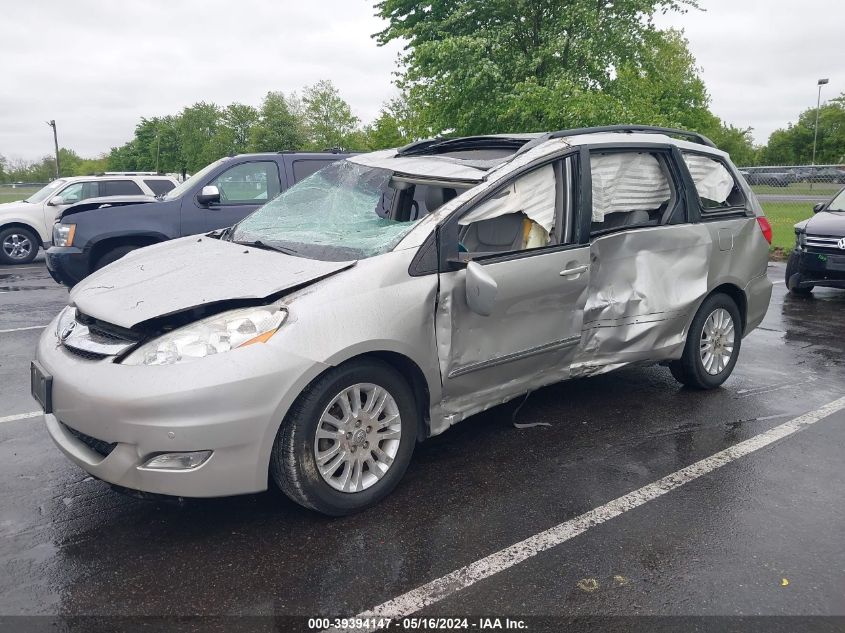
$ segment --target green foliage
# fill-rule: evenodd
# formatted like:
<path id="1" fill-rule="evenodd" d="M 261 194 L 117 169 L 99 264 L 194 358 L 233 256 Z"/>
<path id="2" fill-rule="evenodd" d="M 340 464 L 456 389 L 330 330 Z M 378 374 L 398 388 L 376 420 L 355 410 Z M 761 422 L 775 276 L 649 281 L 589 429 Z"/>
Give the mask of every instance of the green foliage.
<path id="1" fill-rule="evenodd" d="M 362 142 L 362 138 L 355 134 L 358 128 L 359 119 L 354 116 L 348 103 L 341 98 L 335 86 L 329 80 L 321 80 L 305 89 L 302 98 L 302 114 L 308 140 L 309 149 L 319 151 L 332 148 L 348 148 L 351 144 L 358 145 Z"/>
<path id="2" fill-rule="evenodd" d="M 777 130 L 770 136 L 767 146 L 762 149 L 760 159 L 762 164 L 775 165 L 808 164 L 812 162 L 814 132 L 816 124 L 817 108 L 811 108 L 801 113 L 796 124 L 790 124 L 785 128 Z M 845 92 L 820 107 L 819 114 L 816 164 L 840 164 L 845 162 Z"/>
<path id="3" fill-rule="evenodd" d="M 657 31 L 649 18 L 658 11 L 684 10 L 697 4 L 686 0 L 618 0 L 610 3 L 585 0 L 435 0 L 422 6 L 415 0 L 383 0 L 376 5 L 377 13 L 389 23 L 376 37 L 381 44 L 401 38 L 408 42 L 407 53 L 403 56 L 404 72 L 398 83 L 411 108 L 419 114 L 414 133 L 420 136 L 453 131 L 462 134 L 541 130 L 625 122 L 696 125 L 706 119 L 708 98 L 683 39 L 678 33 Z"/>
<path id="4" fill-rule="evenodd" d="M 305 134 L 302 120 L 296 113 L 296 104 L 286 98 L 282 92 L 267 92 L 262 104 L 259 117 L 253 124 L 250 131 L 250 151 L 263 152 L 301 149 L 305 144 Z"/>
<path id="5" fill-rule="evenodd" d="M 414 126 L 413 114 L 402 99 L 394 98 L 383 105 L 377 118 L 369 125 L 364 128 L 365 140 L 365 148 L 371 151 L 402 146 L 414 140 L 412 130 Z"/>

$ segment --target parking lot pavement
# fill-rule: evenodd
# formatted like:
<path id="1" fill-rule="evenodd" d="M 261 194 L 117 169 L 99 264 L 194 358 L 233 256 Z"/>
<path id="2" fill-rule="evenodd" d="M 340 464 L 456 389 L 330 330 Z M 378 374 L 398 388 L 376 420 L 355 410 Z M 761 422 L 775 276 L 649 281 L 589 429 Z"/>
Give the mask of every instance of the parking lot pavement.
<path id="1" fill-rule="evenodd" d="M 735 372 L 722 389 L 704 393 L 680 388 L 664 367 L 635 368 L 545 388 L 531 395 L 519 412 L 518 422 L 546 422 L 552 425 L 518 429 L 511 424 L 515 403 L 490 410 L 417 447 L 411 467 L 396 492 L 377 507 L 353 517 L 332 520 L 301 509 L 276 492 L 179 504 L 141 501 L 118 494 L 69 463 L 51 443 L 39 417 L 17 418 L 37 407 L 27 394 L 27 366 L 39 330 L 5 331 L 45 324 L 67 298 L 36 264 L 28 270 L 0 269 L 0 285 L 11 289 L 0 295 L 0 560 L 0 614 L 351 616 L 413 592 L 433 598 L 418 614 L 512 616 L 657 615 L 845 615 L 845 512 L 841 448 L 845 442 L 845 409 L 817 415 L 812 425 L 768 444 L 759 439 L 845 395 L 845 292 L 818 288 L 810 299 L 785 294 L 782 264 L 771 265 L 775 296 L 762 327 L 745 339 Z M 663 495 L 644 496 L 617 516 L 590 522 L 552 548 L 539 550 L 517 564 L 513 558 L 462 585 L 436 584 L 450 573 L 596 509 L 619 506 L 615 500 L 667 476 L 676 481 L 685 468 L 750 439 L 756 450 L 704 471 Z"/>

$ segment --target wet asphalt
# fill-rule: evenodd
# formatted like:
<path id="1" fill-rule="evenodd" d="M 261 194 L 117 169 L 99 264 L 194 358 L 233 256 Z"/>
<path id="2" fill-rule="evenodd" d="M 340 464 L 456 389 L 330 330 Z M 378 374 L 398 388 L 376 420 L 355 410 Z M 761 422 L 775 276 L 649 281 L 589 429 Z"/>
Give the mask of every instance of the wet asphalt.
<path id="1" fill-rule="evenodd" d="M 517 415 L 520 423 L 545 422 L 551 425 L 519 429 L 512 426 L 513 403 L 479 415 L 418 446 L 411 467 L 398 489 L 379 506 L 350 518 L 328 519 L 300 508 L 275 491 L 256 495 L 172 504 L 138 500 L 116 493 L 68 462 L 50 442 L 40 416 L 0 422 L 0 605 L 0 615 L 352 616 L 845 395 L 845 291 L 817 289 L 811 298 L 793 297 L 784 291 L 782 264 L 771 264 L 774 296 L 764 324 L 744 340 L 736 371 L 722 388 L 704 393 L 681 388 L 664 367 L 636 368 L 548 387 L 531 395 Z M 845 410 L 798 432 L 423 609 L 425 615 L 533 616 L 732 615 L 845 615 Z M 27 266 L 0 268 L 0 419 L 37 410 L 28 389 L 28 365 L 40 330 L 3 331 L 46 324 L 67 301 L 67 292 L 52 282 L 40 260 Z M 530 620 L 529 630 L 544 629 L 542 621 Z"/>

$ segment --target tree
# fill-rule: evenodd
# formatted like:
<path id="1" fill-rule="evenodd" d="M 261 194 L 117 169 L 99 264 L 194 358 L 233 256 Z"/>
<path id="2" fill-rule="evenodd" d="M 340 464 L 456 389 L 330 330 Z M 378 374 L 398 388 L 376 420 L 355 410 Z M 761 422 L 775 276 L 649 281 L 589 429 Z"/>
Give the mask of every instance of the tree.
<path id="1" fill-rule="evenodd" d="M 304 120 L 310 148 L 317 150 L 339 147 L 347 148 L 351 145 L 361 143 L 361 137 L 354 136 L 359 122 L 358 118 L 354 116 L 348 103 L 341 98 L 338 91 L 330 80 L 322 80 L 305 89 L 302 100 Z"/>
<path id="2" fill-rule="evenodd" d="M 376 119 L 369 125 L 364 128 L 365 137 L 364 142 L 366 149 L 373 150 L 397 147 L 407 144 L 414 139 L 412 131 L 413 127 L 413 116 L 403 99 L 394 98 L 383 105 Z"/>
<path id="3" fill-rule="evenodd" d="M 200 102 L 186 108 L 180 113 L 177 127 L 179 136 L 182 167 L 189 172 L 195 172 L 217 159 L 220 158 L 219 149 L 214 146 L 213 140 L 218 132 L 222 117 L 221 109 L 215 103 Z"/>
<path id="4" fill-rule="evenodd" d="M 796 124 L 791 123 L 785 128 L 777 130 L 770 135 L 767 145 L 761 150 L 761 163 L 775 165 L 808 164 L 812 163 L 814 134 L 816 123 L 816 108 L 810 108 L 800 114 Z M 816 164 L 840 164 L 845 162 L 845 92 L 819 108 Z"/>
<path id="5" fill-rule="evenodd" d="M 680 11 L 697 6 L 694 0 L 618 0 L 611 2 L 580 0 L 433 0 L 421 8 L 417 0 L 382 0 L 375 5 L 378 15 L 388 21 L 387 28 L 375 36 L 381 45 L 400 38 L 409 43 L 402 59 L 404 71 L 397 82 L 411 108 L 419 113 L 417 134 L 428 135 L 452 131 L 461 134 L 540 130 L 614 122 L 634 116 L 646 124 L 657 117 L 641 120 L 667 104 L 670 108 L 664 119 L 679 115 L 678 104 L 690 99 L 697 109 L 701 102 L 697 84 L 688 76 L 682 79 L 683 94 L 672 100 L 670 90 L 656 90 L 661 74 L 655 60 L 673 54 L 677 57 L 672 66 L 682 66 L 689 73 L 691 57 L 679 48 L 680 37 L 660 33 L 650 19 L 658 11 Z M 640 82 L 665 98 L 652 106 L 643 99 L 629 102 L 632 93 L 625 88 Z"/>
<path id="6" fill-rule="evenodd" d="M 259 120 L 259 112 L 254 106 L 237 103 L 232 103 L 223 110 L 221 124 L 216 141 L 217 148 L 224 154 L 237 154 L 249 151 L 252 130 Z"/>
<path id="7" fill-rule="evenodd" d="M 305 144 L 305 135 L 302 122 L 291 110 L 291 106 L 282 92 L 271 91 L 265 96 L 260 109 L 260 115 L 257 122 L 252 126 L 250 134 L 250 144 L 252 151 L 277 151 L 301 149 Z"/>

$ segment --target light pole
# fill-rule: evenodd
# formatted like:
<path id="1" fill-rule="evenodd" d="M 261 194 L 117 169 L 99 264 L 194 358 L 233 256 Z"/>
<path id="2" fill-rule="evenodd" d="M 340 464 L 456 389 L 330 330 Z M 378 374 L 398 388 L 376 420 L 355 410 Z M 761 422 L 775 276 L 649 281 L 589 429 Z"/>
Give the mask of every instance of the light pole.
<path id="1" fill-rule="evenodd" d="M 817 142 L 819 120 L 820 108 L 820 101 L 821 87 L 829 82 L 829 78 L 820 78 L 817 82 L 818 88 L 817 105 L 814 130 L 814 137 L 812 157 L 812 168 L 813 177 L 815 177 L 815 165 Z M 810 186 L 812 190 L 813 182 L 811 179 Z"/>
<path id="2" fill-rule="evenodd" d="M 59 148 L 57 140 L 57 135 L 56 124 L 55 120 L 51 120 L 46 122 L 48 126 L 52 127 L 53 131 L 55 152 L 56 174 L 56 178 L 60 178 L 59 152 Z"/>

